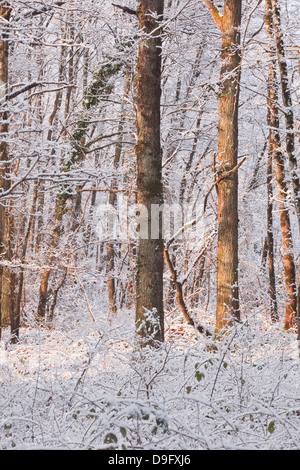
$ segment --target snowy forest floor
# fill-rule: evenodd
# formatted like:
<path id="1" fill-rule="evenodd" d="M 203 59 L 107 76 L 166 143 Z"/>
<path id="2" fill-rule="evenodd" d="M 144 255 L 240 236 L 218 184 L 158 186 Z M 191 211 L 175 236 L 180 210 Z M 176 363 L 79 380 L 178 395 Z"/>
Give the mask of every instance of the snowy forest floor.
<path id="1" fill-rule="evenodd" d="M 18 345 L 7 344 L 8 331 L 4 331 L 0 347 L 0 449 L 32 450 L 41 449 L 136 449 L 140 450 L 193 449 L 243 449 L 276 450 L 300 449 L 300 419 L 299 364 L 296 335 L 284 333 L 280 327 L 272 325 L 260 316 L 252 318 L 251 325 L 241 324 L 233 331 L 226 344 L 218 344 L 218 349 L 211 347 L 211 339 L 196 336 L 191 326 L 186 326 L 180 316 L 167 327 L 167 337 L 162 349 L 133 351 L 133 311 L 122 311 L 110 323 L 104 317 L 98 321 L 85 321 L 61 313 L 51 326 L 23 325 Z"/>

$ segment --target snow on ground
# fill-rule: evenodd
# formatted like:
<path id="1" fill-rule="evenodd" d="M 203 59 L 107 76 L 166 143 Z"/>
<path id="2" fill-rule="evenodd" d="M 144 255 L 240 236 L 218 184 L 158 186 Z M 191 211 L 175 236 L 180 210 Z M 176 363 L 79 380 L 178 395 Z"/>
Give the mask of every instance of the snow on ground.
<path id="1" fill-rule="evenodd" d="M 229 338 L 227 344 L 218 344 L 218 351 L 209 340 L 195 335 L 191 327 L 185 325 L 180 317 L 169 321 L 171 327 L 165 345 L 159 350 L 133 350 L 132 312 L 127 311 L 110 321 L 106 320 L 85 328 L 78 323 L 58 323 L 50 327 L 22 327 L 19 345 L 9 345 L 6 341 L 8 332 L 4 332 L 0 350 L 0 449 L 172 449 L 300 449 L 300 421 L 299 362 L 295 335 L 284 333 L 281 329 L 256 316 L 251 324 L 238 325 Z"/>

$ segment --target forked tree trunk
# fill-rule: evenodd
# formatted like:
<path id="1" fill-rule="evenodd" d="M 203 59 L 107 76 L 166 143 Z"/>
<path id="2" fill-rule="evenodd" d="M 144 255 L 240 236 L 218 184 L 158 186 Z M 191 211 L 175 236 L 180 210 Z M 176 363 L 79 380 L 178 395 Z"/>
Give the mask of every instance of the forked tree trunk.
<path id="1" fill-rule="evenodd" d="M 299 167 L 295 151 L 295 126 L 292 102 L 292 96 L 288 72 L 288 68 L 285 53 L 285 49 L 281 24 L 280 6 L 278 0 L 271 0 L 270 10 L 272 7 L 274 32 L 275 38 L 277 55 L 281 86 L 283 104 L 285 108 L 286 138 L 286 148 L 289 164 L 292 183 L 294 202 L 298 222 L 299 234 L 300 236 L 300 184 Z M 298 278 L 297 283 L 298 287 L 297 300 L 297 321 L 298 335 L 300 339 L 300 299 L 299 295 L 300 291 L 300 264 L 298 270 Z"/>
<path id="2" fill-rule="evenodd" d="M 164 340 L 163 287 L 163 239 L 161 230 L 153 237 L 151 233 L 151 208 L 155 205 L 161 205 L 163 201 L 162 172 L 162 154 L 160 140 L 160 107 L 161 85 L 161 51 L 162 43 L 159 26 L 163 16 L 163 0 L 141 0 L 137 13 L 138 14 L 140 31 L 143 36 L 139 45 L 137 80 L 137 113 L 136 117 L 137 135 L 136 155 L 137 159 L 137 203 L 146 209 L 148 213 L 146 217 L 146 224 L 148 221 L 148 236 L 139 235 L 138 242 L 136 276 L 136 326 L 137 336 L 141 343 L 153 345 Z M 148 312 L 152 313 L 152 318 L 148 318 Z"/>
<path id="3" fill-rule="evenodd" d="M 281 88 L 286 128 L 286 148 L 291 176 L 295 207 L 298 221 L 299 230 L 300 232 L 300 183 L 299 168 L 295 150 L 295 130 L 293 108 L 291 88 L 289 79 L 287 62 L 285 56 L 285 50 L 282 31 L 281 27 L 280 8 L 278 0 L 271 0 L 269 7 L 273 14 L 273 28 L 276 45 L 277 59 L 280 77 Z"/>
<path id="4" fill-rule="evenodd" d="M 221 16 L 216 6 L 210 0 L 206 3 L 221 33 L 221 67 L 219 101 L 218 150 L 218 174 L 219 178 L 225 173 L 230 172 L 229 176 L 221 179 L 217 187 L 218 195 L 218 235 L 217 258 L 217 297 L 216 320 L 216 335 L 231 326 L 234 319 L 240 320 L 238 276 L 238 176 L 237 171 L 231 171 L 237 166 L 238 150 L 238 115 L 240 67 L 241 63 L 240 40 L 241 10 L 241 0 L 224 0 L 224 12 Z"/>
<path id="5" fill-rule="evenodd" d="M 285 173 L 284 156 L 281 149 L 281 143 L 279 125 L 278 96 L 278 88 L 276 70 L 276 53 L 272 45 L 273 23 L 271 5 L 271 0 L 266 0 L 266 10 L 265 19 L 267 36 L 269 43 L 270 57 L 268 75 L 268 123 L 270 131 L 270 150 L 273 155 L 278 192 L 278 202 L 280 217 L 280 221 L 284 259 L 284 269 L 287 299 L 286 304 L 285 322 L 284 327 L 287 330 L 295 326 L 295 320 L 297 305 L 296 278 L 296 272 L 293 251 L 293 246 L 291 226 L 287 202 L 287 196 L 288 190 Z"/>

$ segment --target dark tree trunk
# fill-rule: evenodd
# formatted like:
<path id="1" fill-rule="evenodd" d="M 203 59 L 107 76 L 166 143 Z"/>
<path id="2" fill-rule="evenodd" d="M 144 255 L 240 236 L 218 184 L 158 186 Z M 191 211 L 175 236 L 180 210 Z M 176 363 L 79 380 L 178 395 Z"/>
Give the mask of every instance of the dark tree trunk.
<path id="1" fill-rule="evenodd" d="M 139 20 L 140 31 L 143 36 L 139 46 L 137 84 L 137 114 L 136 118 L 137 136 L 136 154 L 138 175 L 137 180 L 137 204 L 143 206 L 148 213 L 148 236 L 140 235 L 138 241 L 136 278 L 136 325 L 138 338 L 146 343 L 153 345 L 156 341 L 162 342 L 164 338 L 163 289 L 163 237 L 160 229 L 157 238 L 151 235 L 151 209 L 156 205 L 161 205 L 163 201 L 162 174 L 162 154 L 160 142 L 160 107 L 161 85 L 161 51 L 162 43 L 159 26 L 163 13 L 163 0 L 142 0 L 137 12 Z M 148 312 L 152 312 L 153 316 L 152 321 L 148 316 Z"/>
<path id="2" fill-rule="evenodd" d="M 268 154 L 267 169 L 267 244 L 268 262 L 269 284 L 269 292 L 271 312 L 271 320 L 274 322 L 278 321 L 278 310 L 276 290 L 276 284 L 274 262 L 274 248 L 273 225 L 273 187 L 272 182 L 273 176 L 272 159 L 273 161 L 271 142 L 271 131 L 270 134 L 270 141 Z"/>

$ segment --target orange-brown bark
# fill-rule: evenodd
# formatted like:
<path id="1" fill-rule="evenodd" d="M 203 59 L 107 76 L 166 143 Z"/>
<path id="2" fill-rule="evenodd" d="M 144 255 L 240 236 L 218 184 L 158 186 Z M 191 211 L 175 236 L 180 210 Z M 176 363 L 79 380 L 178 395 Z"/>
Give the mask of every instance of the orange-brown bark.
<path id="1" fill-rule="evenodd" d="M 241 59 L 240 46 L 241 0 L 225 0 L 222 17 L 212 2 L 206 2 L 221 33 L 221 65 L 219 103 L 218 150 L 218 174 L 220 181 L 217 186 L 218 196 L 218 237 L 217 260 L 217 296 L 216 329 L 217 333 L 224 328 L 232 324 L 232 319 L 240 319 L 238 276 L 238 173 L 231 170 L 237 166 L 238 156 L 238 111 L 239 93 L 240 63 Z M 228 174 L 226 178 L 222 178 L 222 174 Z"/>
<path id="2" fill-rule="evenodd" d="M 284 271 L 287 297 L 284 328 L 287 330 L 295 326 L 295 319 L 297 307 L 296 276 L 296 271 L 293 250 L 293 244 L 290 219 L 286 197 L 288 192 L 285 173 L 284 156 L 282 150 L 279 129 L 278 94 L 278 88 L 276 70 L 276 58 L 274 48 L 272 47 L 273 21 L 272 19 L 271 0 L 266 0 L 266 10 L 265 19 L 267 36 L 269 40 L 270 56 L 268 75 L 268 123 L 270 130 L 270 139 L 269 144 L 273 157 L 278 194 L 278 201 L 282 239 L 284 266 Z"/>

